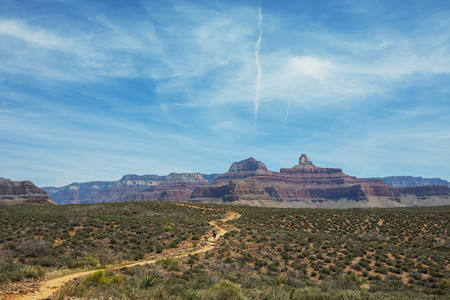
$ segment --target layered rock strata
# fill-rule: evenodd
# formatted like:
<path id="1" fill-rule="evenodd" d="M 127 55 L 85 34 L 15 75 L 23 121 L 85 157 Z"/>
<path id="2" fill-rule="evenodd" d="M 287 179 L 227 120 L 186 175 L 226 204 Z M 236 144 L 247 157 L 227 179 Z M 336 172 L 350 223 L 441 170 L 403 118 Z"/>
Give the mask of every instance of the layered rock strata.
<path id="1" fill-rule="evenodd" d="M 450 187 L 450 182 L 447 181 L 440 178 L 428 178 L 408 176 L 390 176 L 388 177 L 380 178 L 381 180 L 391 186 L 396 187 L 405 187 L 416 186 L 437 185 L 441 185 Z"/>
<path id="2" fill-rule="evenodd" d="M 187 202 L 190 197 L 192 192 L 196 186 L 208 185 L 210 183 L 199 173 L 171 173 L 166 177 L 165 181 L 158 185 L 148 188 L 144 191 L 138 195 L 136 195 L 136 200 L 174 201 L 179 202 Z"/>
<path id="3" fill-rule="evenodd" d="M 208 179 L 213 180 L 217 178 L 218 174 L 206 175 L 198 173 L 172 173 L 166 176 L 150 175 L 126 175 L 117 181 L 101 181 L 81 183 L 73 183 L 67 186 L 58 188 L 50 187 L 43 187 L 57 204 L 63 204 L 103 203 L 109 202 L 132 201 L 157 200 L 166 201 L 177 201 L 182 202 L 188 200 L 195 186 L 209 184 Z"/>
<path id="4" fill-rule="evenodd" d="M 47 192 L 39 188 L 30 181 L 12 181 L 4 179 L 5 180 L 0 180 L 0 204 L 8 205 L 9 204 L 34 205 L 54 205 L 55 203 L 51 201 Z"/>
<path id="5" fill-rule="evenodd" d="M 141 176 L 135 175 L 127 175 L 118 181 L 102 182 L 74 183 L 68 186 L 60 188 L 45 188 L 53 199 L 59 204 L 116 202 L 121 201 L 143 201 L 147 200 L 162 201 L 224 203 L 265 206 L 288 207 L 358 208 L 444 205 L 450 205 L 450 188 L 442 185 L 432 185 L 413 187 L 392 187 L 378 179 L 362 179 L 344 174 L 341 169 L 333 168 L 323 168 L 315 166 L 309 158 L 303 154 L 299 159 L 298 164 L 291 168 L 283 168 L 278 172 L 270 171 L 263 163 L 252 158 L 233 163 L 227 172 L 220 175 L 216 174 L 208 175 L 197 173 L 172 173 L 166 176 L 148 175 Z"/>
<path id="6" fill-rule="evenodd" d="M 305 207 L 340 208 L 357 207 L 361 208 L 378 207 L 422 206 L 450 204 L 450 188 L 443 186 L 432 186 L 412 188 L 395 188 L 391 187 L 379 179 L 361 179 L 344 174 L 341 169 L 316 167 L 304 153 L 299 160 L 299 164 L 291 168 L 282 168 L 279 173 L 269 171 L 263 163 L 251 158 L 232 164 L 228 172 L 220 176 L 209 186 L 196 187 L 189 201 L 196 202 L 230 203 L 237 204 L 284 207 Z"/>

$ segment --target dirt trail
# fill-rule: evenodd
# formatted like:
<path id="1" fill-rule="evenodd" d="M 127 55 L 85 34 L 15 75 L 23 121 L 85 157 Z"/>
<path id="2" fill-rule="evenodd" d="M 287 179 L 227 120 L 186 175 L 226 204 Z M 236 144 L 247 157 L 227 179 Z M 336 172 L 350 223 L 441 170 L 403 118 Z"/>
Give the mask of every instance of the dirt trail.
<path id="1" fill-rule="evenodd" d="M 206 252 L 212 249 L 217 245 L 216 241 L 226 233 L 229 231 L 227 229 L 217 225 L 218 221 L 226 222 L 227 221 L 239 218 L 241 215 L 235 212 L 228 212 L 226 217 L 217 221 L 210 221 L 209 224 L 215 227 L 217 234 L 215 241 L 213 237 L 209 236 L 206 240 L 203 236 L 203 240 L 207 242 L 204 246 L 196 248 L 190 248 L 180 249 L 185 253 L 174 255 L 167 254 L 160 258 L 142 261 L 108 268 L 108 270 L 147 264 L 154 264 L 159 259 L 167 257 L 179 258 L 186 257 L 190 254 L 193 254 Z M 87 271 L 75 273 L 61 277 L 40 282 L 36 292 L 32 294 L 9 295 L 4 299 L 13 300 L 33 300 L 48 299 L 62 286 L 66 283 L 77 278 L 91 274 L 99 270 L 90 270 L 92 271 Z M 195 206 L 189 206 L 198 209 L 208 209 Z"/>

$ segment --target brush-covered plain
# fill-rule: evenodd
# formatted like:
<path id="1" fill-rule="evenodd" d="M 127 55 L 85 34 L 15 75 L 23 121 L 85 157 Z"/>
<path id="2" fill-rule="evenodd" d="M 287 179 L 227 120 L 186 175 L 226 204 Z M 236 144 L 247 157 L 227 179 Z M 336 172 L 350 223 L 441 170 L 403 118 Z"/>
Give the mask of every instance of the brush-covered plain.
<path id="1" fill-rule="evenodd" d="M 102 204 L 42 207 L 2 207 L 0 237 L 1 248 L 0 281 L 3 286 L 22 280 L 34 282 L 61 272 L 93 268 L 103 269 L 65 285 L 55 294 L 54 299 L 82 298 L 97 299 L 409 299 L 413 297 L 419 299 L 449 298 L 450 294 L 450 207 L 440 207 L 405 209 L 337 210 L 315 209 L 282 209 L 238 206 L 196 205 L 185 206 L 164 202 L 130 202 Z M 240 218 L 228 222 L 230 229 L 211 251 L 174 259 L 174 251 L 200 246 L 213 227 L 207 221 L 223 218 L 228 210 L 242 214 Z M 102 270 L 108 265 L 157 257 L 156 264 Z"/>

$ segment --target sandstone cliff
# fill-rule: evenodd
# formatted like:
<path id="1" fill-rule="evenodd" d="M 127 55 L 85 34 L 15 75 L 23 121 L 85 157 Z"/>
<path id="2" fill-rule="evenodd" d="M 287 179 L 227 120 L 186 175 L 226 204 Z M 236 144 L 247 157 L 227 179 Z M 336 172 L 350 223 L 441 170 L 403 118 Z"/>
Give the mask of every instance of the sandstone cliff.
<path id="1" fill-rule="evenodd" d="M 67 186 L 62 187 L 58 188 L 54 187 L 43 187 L 53 201 L 58 204 L 77 204 L 84 203 L 84 201 L 93 195 L 98 193 L 112 186 L 114 182 L 108 181 L 97 181 L 93 182 L 79 183 L 75 182 Z"/>
<path id="2" fill-rule="evenodd" d="M 57 188 L 53 187 L 42 188 L 48 192 L 52 200 L 59 204 L 103 203 L 108 202 L 133 201 L 155 200 L 168 201 L 187 201 L 196 185 L 205 185 L 209 183 L 208 179 L 212 181 L 217 178 L 218 174 L 206 175 L 198 173 L 173 173 L 166 176 L 150 175 L 126 175 L 117 181 L 100 181 L 81 183 L 73 183 L 67 186 Z"/>
<path id="3" fill-rule="evenodd" d="M 5 180 L 3 177 L 3 180 L 0 180 L 0 204 L 8 205 L 9 204 L 34 205 L 43 205 L 56 204 L 51 201 L 48 194 L 44 190 L 39 188 L 29 181 L 15 181 Z"/>
<path id="4" fill-rule="evenodd" d="M 301 207 L 344 208 L 355 207 L 359 208 L 446 205 L 450 204 L 450 188 L 446 186 L 431 185 L 412 187 L 392 187 L 378 179 L 362 179 L 347 175 L 340 169 L 334 168 L 323 168 L 315 166 L 304 153 L 299 159 L 298 164 L 290 168 L 283 168 L 278 172 L 268 170 L 265 164 L 252 158 L 233 163 L 227 172 L 220 175 L 216 174 L 208 175 L 197 173 L 172 173 L 166 176 L 150 175 L 126 175 L 117 181 L 103 181 L 83 183 L 74 183 L 68 186 L 59 188 L 45 188 L 56 203 L 66 204 L 85 203 L 98 203 L 124 201 L 143 201 L 147 200 L 162 201 L 221 203 L 283 207 Z"/>
<path id="5" fill-rule="evenodd" d="M 266 166 L 262 162 L 258 161 L 251 157 L 245 160 L 238 162 L 233 163 L 230 167 L 228 172 L 218 176 L 214 182 L 227 182 L 233 179 L 241 179 L 250 177 L 254 177 L 260 175 L 270 175 L 274 172 L 269 171 Z"/>
<path id="6" fill-rule="evenodd" d="M 395 188 L 391 187 L 379 179 L 361 179 L 344 174 L 341 169 L 316 167 L 304 153 L 299 159 L 299 163 L 291 168 L 282 168 L 279 173 L 268 170 L 263 163 L 251 158 L 232 164 L 228 172 L 220 176 L 209 186 L 196 187 L 191 196 L 190 201 L 197 202 L 229 203 L 238 204 L 281 207 L 342 208 L 356 207 L 360 208 L 379 207 L 395 207 L 416 205 L 421 206 L 450 204 L 450 189 L 443 186 L 439 187 Z"/>
<path id="7" fill-rule="evenodd" d="M 171 201 L 182 202 L 187 202 L 190 197 L 192 192 L 196 186 L 208 185 L 210 183 L 199 173 L 171 173 L 166 177 L 165 181 L 160 184 L 153 187 L 147 189 L 143 192 L 138 195 L 136 195 L 136 199 L 141 200 Z"/>

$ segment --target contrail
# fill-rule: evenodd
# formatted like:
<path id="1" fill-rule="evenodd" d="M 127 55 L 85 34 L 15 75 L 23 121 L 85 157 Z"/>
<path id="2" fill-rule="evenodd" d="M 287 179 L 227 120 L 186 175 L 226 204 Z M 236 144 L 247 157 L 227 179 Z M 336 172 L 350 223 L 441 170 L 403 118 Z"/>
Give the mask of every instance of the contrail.
<path id="1" fill-rule="evenodd" d="M 260 93 L 262 74 L 262 69 L 260 65 L 259 59 L 259 55 L 260 47 L 262 39 L 262 22 L 263 20 L 261 11 L 261 7 L 259 7 L 258 12 L 258 17 L 259 35 L 258 40 L 255 45 L 255 58 L 256 64 L 258 71 L 255 83 L 254 105 L 254 127 L 256 127 L 256 122 L 257 120 L 259 107 Z"/>
<path id="2" fill-rule="evenodd" d="M 290 99 L 288 98 L 286 113 L 284 127 L 284 136 L 285 134 L 286 128 L 288 117 L 290 105 Z"/>

